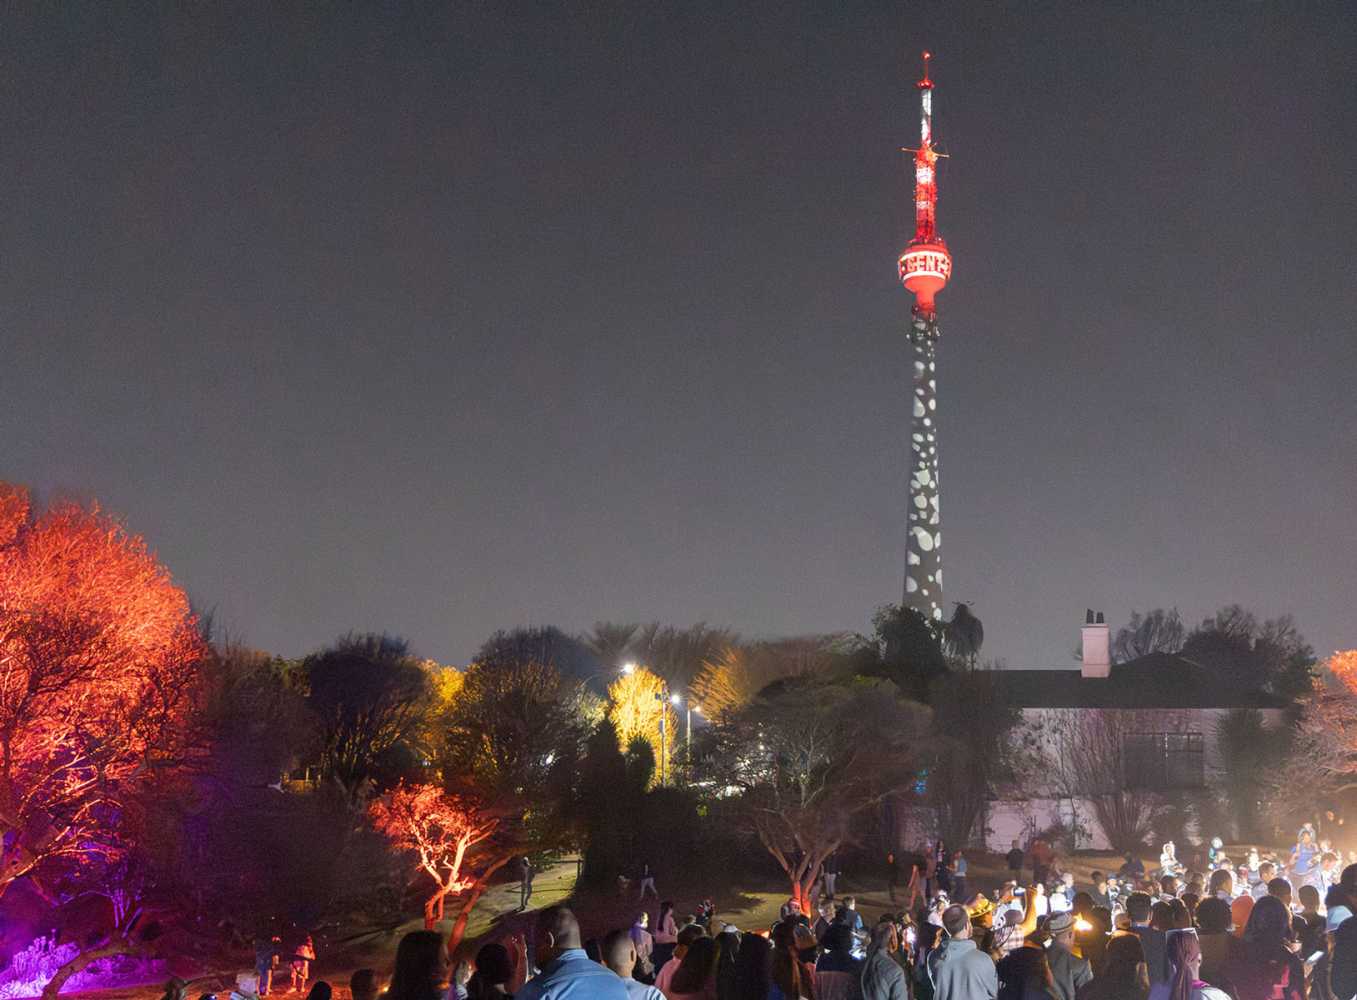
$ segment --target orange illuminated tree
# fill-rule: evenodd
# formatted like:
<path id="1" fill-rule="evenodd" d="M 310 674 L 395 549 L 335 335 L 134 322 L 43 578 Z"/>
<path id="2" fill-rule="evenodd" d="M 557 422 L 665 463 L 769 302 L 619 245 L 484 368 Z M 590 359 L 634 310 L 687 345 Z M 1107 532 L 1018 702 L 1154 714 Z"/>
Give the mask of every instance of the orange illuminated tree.
<path id="1" fill-rule="evenodd" d="M 498 826 L 498 819 L 483 815 L 469 800 L 446 793 L 437 786 L 426 784 L 408 786 L 402 783 L 373 803 L 369 810 L 375 827 L 392 840 L 398 848 L 415 852 L 418 867 L 434 881 L 436 887 L 424 904 L 425 927 L 430 930 L 443 918 L 446 898 L 471 889 L 478 879 L 467 874 L 468 853 L 474 846 L 490 838 Z"/>
<path id="2" fill-rule="evenodd" d="M 1309 815 L 1320 801 L 1350 794 L 1357 789 L 1357 648 L 1334 653 L 1325 664 L 1325 669 L 1313 680 L 1311 690 L 1301 704 L 1287 761 L 1270 782 L 1272 812 L 1280 825 L 1291 826 L 1296 815 Z"/>
<path id="3" fill-rule="evenodd" d="M 35 516 L 26 490 L 0 482 L 0 896 L 17 880 L 49 864 L 65 863 L 70 872 L 105 861 L 120 850 L 119 821 L 126 798 L 160 772 L 183 763 L 185 724 L 204 647 L 186 596 L 142 541 L 95 507 L 61 504 Z"/>
<path id="4" fill-rule="evenodd" d="M 1357 696 L 1357 649 L 1336 652 L 1332 655 L 1326 665 L 1328 669 L 1340 682 L 1350 694 Z"/>
<path id="5" fill-rule="evenodd" d="M 663 764 L 655 774 L 670 773 L 668 758 L 672 756 L 677 718 L 669 700 L 664 680 L 644 667 L 638 667 L 611 683 L 608 689 L 609 704 L 608 717 L 616 729 L 620 747 L 625 749 L 639 736 L 650 744 L 657 764 Z M 663 723 L 666 735 L 662 738 L 661 729 Z"/>

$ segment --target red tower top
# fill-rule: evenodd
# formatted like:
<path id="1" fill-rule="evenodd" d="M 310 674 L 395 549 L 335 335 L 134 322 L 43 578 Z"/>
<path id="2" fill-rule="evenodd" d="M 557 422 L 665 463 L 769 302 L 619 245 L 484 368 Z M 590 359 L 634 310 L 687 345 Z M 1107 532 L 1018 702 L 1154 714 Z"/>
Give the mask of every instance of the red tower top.
<path id="1" fill-rule="evenodd" d="M 919 148 L 910 151 L 914 153 L 915 188 L 915 235 L 908 248 L 899 258 L 899 273 L 904 286 L 916 297 L 916 309 L 930 316 L 935 313 L 934 297 L 946 285 L 951 273 L 951 258 L 944 241 L 936 232 L 937 183 L 936 176 L 937 161 L 941 156 L 933 149 L 931 123 L 933 83 L 928 75 L 931 53 L 924 51 L 923 77 L 916 84 L 921 96 L 921 130 Z"/>

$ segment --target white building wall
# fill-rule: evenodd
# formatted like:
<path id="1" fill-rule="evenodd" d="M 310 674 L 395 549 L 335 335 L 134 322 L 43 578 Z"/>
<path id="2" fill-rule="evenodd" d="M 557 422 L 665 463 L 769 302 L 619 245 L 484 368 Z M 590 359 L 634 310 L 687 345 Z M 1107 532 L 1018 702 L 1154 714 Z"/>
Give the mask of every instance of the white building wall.
<path id="1" fill-rule="evenodd" d="M 1231 709 L 1071 709 L 1031 708 L 1022 710 L 1022 723 L 1015 728 L 1013 739 L 1017 741 L 1020 757 L 1031 762 L 1012 787 L 1001 789 L 989 808 L 985 845 L 993 851 L 1006 852 L 1015 838 L 1025 847 L 1032 834 L 1057 824 L 1080 827 L 1087 832 L 1078 842 L 1077 849 L 1102 850 L 1111 849 L 1087 801 L 1058 797 L 1059 790 L 1039 763 L 1040 759 L 1057 757 L 1062 751 L 1061 729 L 1089 711 L 1103 711 L 1121 717 L 1127 728 L 1143 732 L 1196 733 L 1203 737 L 1203 766 L 1206 783 L 1211 784 L 1218 778 L 1221 767 L 1220 747 L 1216 732 L 1217 724 Z M 1264 724 L 1273 728 L 1284 723 L 1282 709 L 1263 709 Z"/>

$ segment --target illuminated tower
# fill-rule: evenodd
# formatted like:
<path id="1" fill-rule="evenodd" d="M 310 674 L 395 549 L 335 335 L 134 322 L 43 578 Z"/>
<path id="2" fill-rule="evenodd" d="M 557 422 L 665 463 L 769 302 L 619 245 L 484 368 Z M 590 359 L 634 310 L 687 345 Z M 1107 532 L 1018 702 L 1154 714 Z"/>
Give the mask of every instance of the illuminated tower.
<path id="1" fill-rule="evenodd" d="M 913 150 L 915 181 L 915 236 L 897 262 L 902 283 L 915 297 L 909 334 L 912 351 L 912 384 L 911 460 L 904 603 L 933 621 L 943 619 L 936 404 L 936 348 L 939 335 L 935 296 L 946 285 L 951 273 L 952 260 L 943 240 L 936 232 L 937 162 L 941 155 L 934 150 L 931 124 L 933 84 L 928 75 L 930 53 L 923 52 L 924 73 L 917 85 L 921 98 L 921 135 L 919 148 Z"/>

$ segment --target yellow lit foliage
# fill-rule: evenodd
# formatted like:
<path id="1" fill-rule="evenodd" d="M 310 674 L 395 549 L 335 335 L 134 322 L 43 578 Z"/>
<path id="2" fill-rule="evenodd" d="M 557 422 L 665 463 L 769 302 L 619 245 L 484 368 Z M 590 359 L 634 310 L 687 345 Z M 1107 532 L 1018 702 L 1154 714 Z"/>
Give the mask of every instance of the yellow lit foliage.
<path id="1" fill-rule="evenodd" d="M 429 677 L 432 696 L 421 730 L 422 751 L 427 757 L 436 758 L 445 741 L 452 711 L 462 694 L 465 684 L 465 673 L 454 666 L 443 665 L 432 659 L 424 659 L 419 664 Z"/>
<path id="2" fill-rule="evenodd" d="M 1339 680 L 1350 693 L 1357 695 L 1357 648 L 1343 651 L 1337 651 L 1331 656 L 1327 664 L 1328 668 Z"/>
<path id="3" fill-rule="evenodd" d="M 453 704 L 463 687 L 465 678 L 463 672 L 456 667 L 440 664 L 432 659 L 421 660 L 421 666 L 429 675 L 434 695 L 436 710 L 445 710 Z"/>
<path id="4" fill-rule="evenodd" d="M 615 680 L 608 688 L 609 701 L 608 716 L 617 731 L 621 749 L 625 751 L 635 737 L 641 736 L 651 744 L 656 763 L 655 781 L 659 780 L 661 753 L 660 721 L 663 713 L 666 730 L 665 749 L 672 764 L 677 726 L 677 716 L 667 699 L 664 683 L 660 677 L 643 667 L 637 667 L 634 671 Z M 666 770 L 672 773 L 672 767 L 666 764 Z"/>
<path id="5" fill-rule="evenodd" d="M 692 696 L 706 717 L 714 721 L 723 721 L 749 704 L 760 691 L 776 681 L 799 676 L 822 674 L 832 668 L 833 636 L 805 636 L 774 641 L 726 645 L 715 657 L 707 659 L 692 685 Z"/>

